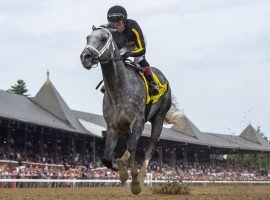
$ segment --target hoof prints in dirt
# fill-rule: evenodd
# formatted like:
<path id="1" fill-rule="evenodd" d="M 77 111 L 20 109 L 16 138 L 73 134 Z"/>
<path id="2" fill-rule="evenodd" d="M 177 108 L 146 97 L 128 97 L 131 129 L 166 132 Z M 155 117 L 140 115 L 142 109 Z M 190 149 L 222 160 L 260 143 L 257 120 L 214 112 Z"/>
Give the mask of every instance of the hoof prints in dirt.
<path id="1" fill-rule="evenodd" d="M 121 200 L 119 199 L 127 200 L 131 199 L 142 200 L 157 200 L 161 199 L 174 200 L 178 199 L 183 200 L 228 200 L 226 199 L 235 200 L 270 200 L 270 185 L 231 185 L 223 186 L 204 185 L 200 186 L 189 186 L 190 194 L 181 195 L 181 194 L 172 195 L 164 194 L 155 194 L 152 187 L 143 187 L 141 193 L 137 195 L 131 195 L 130 188 L 126 186 L 122 187 L 103 187 L 81 188 L 68 188 L 54 189 L 50 188 L 46 189 L 45 188 L 39 189 L 0 189 L 0 199 L 3 200 L 33 200 L 61 199 L 68 200 L 110 200 L 114 199 Z"/>

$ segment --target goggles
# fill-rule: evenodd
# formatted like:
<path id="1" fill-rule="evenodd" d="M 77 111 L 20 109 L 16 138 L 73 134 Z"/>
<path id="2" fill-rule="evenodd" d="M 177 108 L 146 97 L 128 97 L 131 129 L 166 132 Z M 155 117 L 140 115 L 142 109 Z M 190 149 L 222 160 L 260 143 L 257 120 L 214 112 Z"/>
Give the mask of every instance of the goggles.
<path id="1" fill-rule="evenodd" d="M 120 22 L 124 20 L 124 15 L 120 13 L 111 13 L 113 14 L 109 14 L 108 17 L 108 21 L 111 22 Z"/>

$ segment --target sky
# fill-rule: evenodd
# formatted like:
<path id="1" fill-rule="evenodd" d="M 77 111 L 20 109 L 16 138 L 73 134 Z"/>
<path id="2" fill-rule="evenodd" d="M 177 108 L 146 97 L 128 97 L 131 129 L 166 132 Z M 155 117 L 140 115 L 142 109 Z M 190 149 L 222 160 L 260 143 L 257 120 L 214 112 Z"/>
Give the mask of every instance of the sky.
<path id="1" fill-rule="evenodd" d="M 86 36 L 90 34 L 92 25 L 106 24 L 106 11 L 113 5 L 121 5 L 126 8 L 129 18 L 134 19 L 140 24 L 147 41 L 147 52 L 146 56 L 149 63 L 163 71 L 169 81 L 178 106 L 193 123 L 202 131 L 207 132 L 239 135 L 249 123 L 256 128 L 260 126 L 262 131 L 270 138 L 270 46 L 270 0 L 154 0 L 121 1 L 61 0 L 0 0 L 0 89 L 7 90 L 19 79 L 23 79 L 26 83 L 30 96 L 34 96 L 45 82 L 47 69 L 50 73 L 50 79 L 71 109 L 98 114 L 102 114 L 102 93 L 96 91 L 95 87 L 102 78 L 100 66 L 89 71 L 82 67 L 79 56 L 86 43 Z"/>

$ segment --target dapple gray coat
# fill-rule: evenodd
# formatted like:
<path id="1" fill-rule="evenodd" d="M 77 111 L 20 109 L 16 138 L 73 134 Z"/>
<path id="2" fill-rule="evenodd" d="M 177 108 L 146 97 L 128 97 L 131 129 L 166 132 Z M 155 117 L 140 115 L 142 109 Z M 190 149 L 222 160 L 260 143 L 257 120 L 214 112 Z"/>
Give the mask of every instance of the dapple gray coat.
<path id="1" fill-rule="evenodd" d="M 154 73 L 157 75 L 162 83 L 168 83 L 168 91 L 160 98 L 158 102 L 153 105 L 147 119 L 145 119 L 146 99 L 146 92 L 143 80 L 138 73 L 129 67 L 125 66 L 122 60 L 116 44 L 111 33 L 113 31 L 105 28 L 96 28 L 87 39 L 87 45 L 81 54 L 81 62 L 86 69 L 90 69 L 93 64 L 100 63 L 105 87 L 105 92 L 103 100 L 103 115 L 107 124 L 107 128 L 103 161 L 104 165 L 120 173 L 120 181 L 125 182 L 128 177 L 125 163 L 130 159 L 131 165 L 131 172 L 132 178 L 131 191 L 135 194 L 140 193 L 140 186 L 139 181 L 144 179 L 149 161 L 151 157 L 152 150 L 160 137 L 164 120 L 167 113 L 171 106 L 171 93 L 168 81 L 162 73 L 157 68 L 152 68 Z M 138 141 L 144 129 L 144 123 L 149 120 L 152 126 L 150 143 L 147 148 L 145 155 L 145 160 L 142 168 L 139 174 L 138 174 L 135 156 Z M 120 134 L 124 134 L 128 136 L 127 145 L 127 149 L 124 155 L 116 162 L 111 159 Z"/>

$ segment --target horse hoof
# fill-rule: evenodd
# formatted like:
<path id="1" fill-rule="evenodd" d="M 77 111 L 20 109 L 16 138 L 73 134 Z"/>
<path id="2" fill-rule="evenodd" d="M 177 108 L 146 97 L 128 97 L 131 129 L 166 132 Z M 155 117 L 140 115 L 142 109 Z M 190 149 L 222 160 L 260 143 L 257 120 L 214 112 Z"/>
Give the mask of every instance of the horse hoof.
<path id="1" fill-rule="evenodd" d="M 131 190 L 132 194 L 139 194 L 141 191 L 140 182 L 139 181 L 135 181 L 133 182 L 132 180 L 131 186 Z"/>
<path id="2" fill-rule="evenodd" d="M 119 159 L 118 158 L 117 163 L 119 167 L 119 178 L 122 183 L 125 183 L 128 179 L 128 173 L 127 169 L 125 165 L 125 162 Z"/>
<path id="3" fill-rule="evenodd" d="M 122 183 L 125 183 L 128 179 L 128 173 L 126 168 L 120 168 L 119 174 L 119 178 Z"/>

